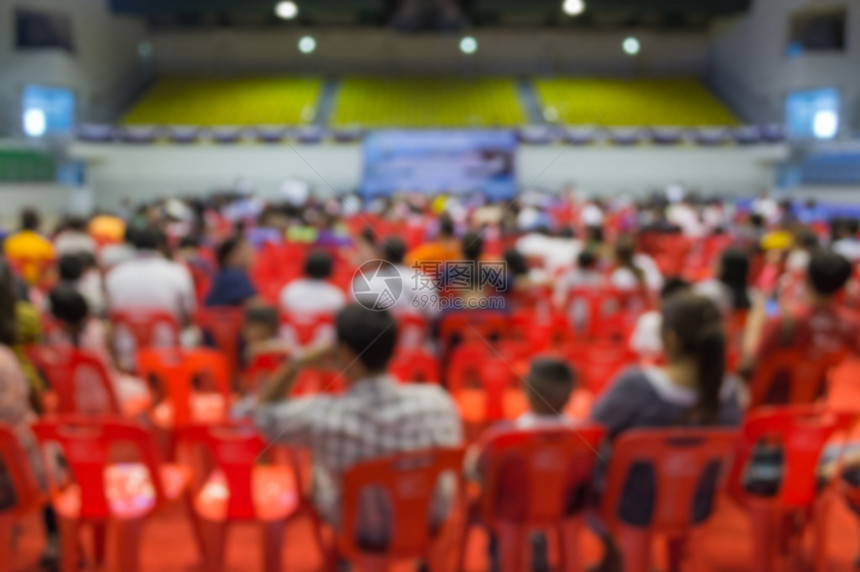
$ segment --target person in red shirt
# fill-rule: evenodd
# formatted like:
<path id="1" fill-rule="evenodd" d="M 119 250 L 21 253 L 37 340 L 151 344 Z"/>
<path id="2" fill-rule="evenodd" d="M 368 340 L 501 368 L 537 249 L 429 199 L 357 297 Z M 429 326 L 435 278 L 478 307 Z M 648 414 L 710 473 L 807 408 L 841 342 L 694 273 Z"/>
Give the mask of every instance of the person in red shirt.
<path id="1" fill-rule="evenodd" d="M 794 349 L 809 357 L 844 352 L 856 352 L 860 343 L 860 324 L 854 312 L 837 304 L 836 296 L 850 278 L 852 270 L 849 262 L 842 256 L 830 250 L 819 250 L 811 255 L 806 280 L 806 302 L 781 308 L 775 306 L 773 312 L 768 312 L 768 303 L 762 300 L 758 303 L 749 317 L 745 337 L 745 356 L 740 369 L 743 376 L 748 377 L 761 362 L 778 349 Z"/>

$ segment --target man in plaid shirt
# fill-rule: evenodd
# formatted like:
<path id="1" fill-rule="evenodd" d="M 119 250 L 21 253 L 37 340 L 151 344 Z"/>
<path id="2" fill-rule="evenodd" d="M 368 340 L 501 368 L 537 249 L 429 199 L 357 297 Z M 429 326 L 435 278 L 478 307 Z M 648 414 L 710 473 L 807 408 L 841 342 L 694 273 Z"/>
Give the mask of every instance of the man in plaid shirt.
<path id="1" fill-rule="evenodd" d="M 284 366 L 261 391 L 255 421 L 263 435 L 273 442 L 308 448 L 313 453 L 314 475 L 314 500 L 321 516 L 335 526 L 339 520 L 339 498 L 341 478 L 348 469 L 358 463 L 400 453 L 432 448 L 456 447 L 462 443 L 462 424 L 454 402 L 442 388 L 428 384 L 401 384 L 386 373 L 386 367 L 394 351 L 397 337 L 395 319 L 386 311 L 376 311 L 354 304 L 343 309 L 336 318 L 336 344 L 334 348 L 312 351 Z M 323 394 L 294 399 L 286 398 L 302 367 L 319 363 L 321 359 L 334 360 L 349 385 L 343 395 Z M 385 542 L 390 524 L 387 517 L 389 509 L 383 496 L 370 491 L 362 497 L 360 516 L 362 541 L 372 545 Z M 437 488 L 434 515 L 443 516 L 452 499 L 453 481 L 442 480 Z"/>

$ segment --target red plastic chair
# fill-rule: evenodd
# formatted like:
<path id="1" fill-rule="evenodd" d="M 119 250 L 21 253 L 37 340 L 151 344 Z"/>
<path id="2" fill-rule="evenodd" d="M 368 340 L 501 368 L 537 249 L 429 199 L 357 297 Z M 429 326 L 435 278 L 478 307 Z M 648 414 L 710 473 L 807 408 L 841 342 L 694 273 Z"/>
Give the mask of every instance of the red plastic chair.
<path id="1" fill-rule="evenodd" d="M 826 411 L 817 406 L 800 406 L 762 408 L 749 414 L 744 424 L 728 481 L 730 495 L 748 509 L 752 524 L 755 570 L 765 572 L 783 569 L 778 561 L 777 546 L 786 546 L 785 531 L 781 525 L 786 515 L 799 514 L 804 516 L 811 511 L 814 537 L 814 568 L 818 571 L 826 570 L 826 546 L 828 514 L 834 495 L 828 483 L 822 490 L 818 470 L 820 456 L 825 446 L 837 432 L 849 432 L 857 418 L 855 413 Z M 757 445 L 762 442 L 782 444 L 783 453 L 782 474 L 777 494 L 771 497 L 749 493 L 744 489 L 743 477 Z"/>
<path id="2" fill-rule="evenodd" d="M 670 570 L 679 570 L 685 544 L 692 571 L 708 570 L 702 543 L 702 527 L 710 516 L 713 499 L 718 487 L 722 467 L 734 448 L 737 438 L 737 431 L 722 429 L 699 429 L 687 427 L 655 430 L 633 430 L 615 440 L 601 508 L 605 521 L 611 525 L 619 542 L 624 572 L 648 572 L 651 568 L 652 537 L 659 534 L 667 538 L 669 545 Z M 649 481 L 653 483 L 652 491 L 643 490 Z M 697 498 L 708 502 L 696 503 Z"/>
<path id="3" fill-rule="evenodd" d="M 285 362 L 288 357 L 288 352 L 267 352 L 256 355 L 251 361 L 245 369 L 242 375 L 242 389 L 245 391 L 256 391 L 260 386 L 264 378 L 272 373 Z"/>
<path id="4" fill-rule="evenodd" d="M 263 533 L 264 569 L 269 572 L 282 570 L 282 549 L 287 521 L 296 515 L 301 505 L 301 482 L 294 468 L 280 464 L 256 464 L 267 446 L 260 435 L 250 426 L 195 425 L 180 429 L 179 441 L 184 453 L 192 454 L 203 448 L 214 463 L 214 471 L 196 471 L 192 482 L 192 509 L 200 525 L 201 548 L 206 569 L 212 571 L 223 570 L 227 532 L 230 524 L 239 521 L 256 521 L 261 524 Z M 191 463 L 195 468 L 203 467 L 202 463 Z"/>
<path id="5" fill-rule="evenodd" d="M 227 358 L 231 373 L 235 375 L 240 369 L 239 345 L 244 321 L 244 313 L 241 308 L 233 307 L 213 307 L 209 308 L 201 308 L 195 318 L 196 325 L 205 333 L 209 334 L 220 352 Z"/>
<path id="6" fill-rule="evenodd" d="M 18 519 L 32 513 L 39 508 L 44 500 L 44 496 L 40 490 L 31 464 L 31 460 L 19 441 L 17 434 L 8 426 L 0 424 L 0 464 L 5 470 L 5 475 L 11 484 L 11 488 L 14 493 L 14 505 L 7 507 L 0 507 L 0 545 L 6 553 L 0 560 L 0 572 L 12 572 L 12 556 L 11 549 L 13 542 L 13 529 Z"/>
<path id="7" fill-rule="evenodd" d="M 165 399 L 155 407 L 153 418 L 157 425 L 164 427 L 180 427 L 193 423 L 220 422 L 225 418 L 230 401 L 230 387 L 229 368 L 223 355 L 214 350 L 204 349 L 151 348 L 138 351 L 139 372 L 144 378 L 157 380 L 164 393 Z M 209 391 L 201 391 L 194 387 L 196 380 L 201 380 L 209 386 Z"/>
<path id="8" fill-rule="evenodd" d="M 80 531 L 84 523 L 94 526 L 96 559 L 103 562 L 105 554 L 105 533 L 108 526 L 117 528 L 115 561 L 109 569 L 135 572 L 139 567 L 139 550 L 145 518 L 154 512 L 166 501 L 177 499 L 184 490 L 187 479 L 185 474 L 179 467 L 161 464 L 153 434 L 130 422 L 106 418 L 97 420 L 90 417 L 61 416 L 43 420 L 35 424 L 33 429 L 41 443 L 57 443 L 61 448 L 73 480 L 60 486 L 51 482 L 51 501 L 60 521 L 62 546 L 61 565 L 63 570 L 72 571 L 77 569 L 80 553 Z M 113 463 L 111 459 L 118 445 L 131 445 L 140 459 L 136 462 Z"/>
<path id="9" fill-rule="evenodd" d="M 428 352 L 421 350 L 413 350 L 405 349 L 397 352 L 391 361 L 388 367 L 389 372 L 397 379 L 402 382 L 440 383 L 439 364 L 438 358 L 434 355 Z"/>
<path id="10" fill-rule="evenodd" d="M 458 339 L 462 342 L 471 340 L 494 341 L 502 339 L 509 334 L 510 326 L 510 319 L 508 315 L 500 312 L 479 310 L 471 311 L 465 310 L 445 314 L 440 318 L 439 327 L 439 337 L 443 348 L 450 348 L 454 339 Z"/>
<path id="11" fill-rule="evenodd" d="M 398 348 L 403 349 L 414 349 L 422 347 L 428 341 L 429 331 L 429 326 L 427 320 L 424 316 L 416 314 L 402 314 L 397 316 L 398 328 Z"/>
<path id="12" fill-rule="evenodd" d="M 143 348 L 159 346 L 173 346 L 178 345 L 180 330 L 179 324 L 175 316 L 169 312 L 163 310 L 150 308 L 140 308 L 125 310 L 115 310 L 110 313 L 110 319 L 116 330 L 124 330 L 130 333 L 139 348 Z M 169 332 L 170 336 L 165 336 L 162 332 Z"/>
<path id="13" fill-rule="evenodd" d="M 323 341 L 334 340 L 334 317 L 329 314 L 281 315 L 280 336 L 293 348 L 300 349 Z"/>
<path id="14" fill-rule="evenodd" d="M 819 353 L 807 351 L 803 352 L 787 349 L 780 349 L 768 355 L 756 369 L 750 384 L 750 409 L 767 405 L 808 405 L 816 401 L 826 392 L 827 376 L 829 370 L 840 363 L 845 357 L 846 353 L 842 351 L 838 352 Z M 784 382 L 787 386 L 778 387 L 779 382 Z"/>
<path id="15" fill-rule="evenodd" d="M 429 525 L 432 504 L 439 477 L 448 472 L 460 478 L 464 449 L 451 449 L 438 449 L 406 453 L 386 458 L 369 461 L 354 466 L 344 474 L 342 484 L 341 526 L 336 535 L 336 552 L 362 572 L 388 571 L 394 561 L 399 560 L 425 558 L 429 572 L 446 570 L 445 561 L 453 555 L 454 533 L 458 532 L 456 505 L 443 522 Z M 380 488 L 388 498 L 392 511 L 389 529 L 390 538 L 384 551 L 369 551 L 360 544 L 359 512 L 361 493 L 368 487 Z"/>
<path id="16" fill-rule="evenodd" d="M 500 552 L 498 560 L 502 572 L 515 572 L 528 569 L 525 550 L 530 532 L 535 529 L 551 530 L 557 534 L 561 553 L 560 571 L 571 572 L 580 570 L 579 547 L 582 520 L 599 448 L 606 431 L 598 426 L 582 426 L 575 429 L 565 428 L 496 431 L 487 437 L 483 450 L 483 486 L 478 502 L 482 519 L 496 534 Z M 462 570 L 468 534 L 463 534 L 460 556 Z"/>
<path id="17" fill-rule="evenodd" d="M 51 397 L 46 397 L 45 402 L 51 404 L 51 413 L 70 414 L 74 413 L 117 414 L 122 413 L 107 367 L 98 357 L 87 351 L 75 347 L 35 346 L 27 349 L 27 354 L 31 361 L 45 374 L 51 388 Z M 93 396 L 101 400 L 93 403 Z"/>
<path id="18" fill-rule="evenodd" d="M 599 394 L 605 390 L 613 379 L 627 367 L 636 364 L 638 357 L 627 345 L 598 340 L 592 343 L 580 343 L 567 348 L 564 354 L 580 376 L 582 384 L 595 394 Z"/>

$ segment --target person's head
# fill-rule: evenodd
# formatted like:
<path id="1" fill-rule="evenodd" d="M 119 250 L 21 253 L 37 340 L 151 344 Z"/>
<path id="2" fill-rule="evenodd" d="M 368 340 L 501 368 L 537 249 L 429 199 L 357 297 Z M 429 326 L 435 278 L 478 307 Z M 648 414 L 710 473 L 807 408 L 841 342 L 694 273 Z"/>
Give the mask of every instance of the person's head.
<path id="1" fill-rule="evenodd" d="M 660 291 L 660 298 L 661 304 L 672 297 L 678 294 L 690 291 L 692 287 L 690 283 L 680 277 L 675 276 L 666 278 Z"/>
<path id="2" fill-rule="evenodd" d="M 228 268 L 246 270 L 250 269 L 253 262 L 253 250 L 249 242 L 242 235 L 235 235 L 221 242 L 217 250 L 217 259 L 219 267 L 223 270 Z"/>
<path id="3" fill-rule="evenodd" d="M 507 273 L 511 276 L 525 276 L 528 272 L 528 265 L 525 257 L 521 252 L 514 248 L 508 248 L 504 254 L 504 258 Z"/>
<path id="4" fill-rule="evenodd" d="M 275 307 L 267 305 L 256 305 L 250 307 L 245 311 L 243 327 L 243 339 L 249 344 L 270 340 L 278 336 L 279 326 L 279 316 L 278 311 Z"/>
<path id="5" fill-rule="evenodd" d="M 406 251 L 406 246 L 403 240 L 395 236 L 390 236 L 383 241 L 382 250 L 383 259 L 392 264 L 398 265 L 402 264 Z"/>
<path id="6" fill-rule="evenodd" d="M 155 226 L 146 226 L 136 230 L 132 234 L 133 245 L 137 251 L 158 251 L 162 249 L 166 242 L 166 236 L 162 230 Z"/>
<path id="7" fill-rule="evenodd" d="M 578 254 L 577 259 L 577 267 L 581 270 L 586 271 L 590 271 L 595 269 L 597 263 L 597 259 L 595 255 L 592 251 L 587 250 L 583 250 Z"/>
<path id="8" fill-rule="evenodd" d="M 87 233 L 88 220 L 84 218 L 79 216 L 70 216 L 65 219 L 63 226 L 64 230 L 69 231 L 80 233 Z"/>
<path id="9" fill-rule="evenodd" d="M 16 306 L 17 300 L 15 280 L 13 270 L 2 256 L 0 256 L 0 345 L 9 347 L 15 344 L 17 334 L 16 319 Z"/>
<path id="10" fill-rule="evenodd" d="M 453 219 L 447 213 L 443 213 L 439 219 L 439 230 L 438 235 L 440 239 L 450 239 L 454 237 L 455 231 L 455 227 Z"/>
<path id="11" fill-rule="evenodd" d="M 311 252 L 308 256 L 305 263 L 305 275 L 309 278 L 317 280 L 326 280 L 332 275 L 333 261 L 331 255 L 324 251 L 317 250 Z"/>
<path id="12" fill-rule="evenodd" d="M 541 415 L 562 415 L 568 401 L 576 383 L 574 372 L 565 361 L 552 357 L 536 357 L 531 363 L 524 389 L 532 412 Z"/>
<path id="13" fill-rule="evenodd" d="M 828 301 L 848 282 L 852 273 L 852 267 L 846 258 L 839 254 L 830 250 L 821 249 L 812 253 L 808 267 L 807 282 L 808 292 L 813 301 Z"/>
<path id="14" fill-rule="evenodd" d="M 860 230 L 860 223 L 856 218 L 843 219 L 838 226 L 838 238 L 842 239 L 847 238 L 851 238 L 856 239 L 858 236 L 858 230 Z"/>
<path id="15" fill-rule="evenodd" d="M 598 244 L 602 244 L 604 240 L 604 234 L 602 226 L 592 225 L 588 225 L 585 230 L 585 237 L 587 243 Z"/>
<path id="16" fill-rule="evenodd" d="M 734 309 L 749 309 L 751 304 L 748 294 L 749 258 L 746 252 L 737 248 L 729 248 L 724 251 L 720 259 L 719 266 L 718 279 L 731 291 Z"/>
<path id="17" fill-rule="evenodd" d="M 41 216 L 38 210 L 31 208 L 26 208 L 21 211 L 20 219 L 21 229 L 28 231 L 38 231 L 41 225 Z"/>
<path id="18" fill-rule="evenodd" d="M 661 335 L 668 367 L 682 365 L 693 367 L 698 397 L 696 406 L 692 412 L 692 421 L 706 424 L 715 423 L 718 417 L 720 402 L 720 393 L 726 369 L 725 359 L 726 343 L 721 314 L 716 305 L 709 299 L 695 294 L 685 293 L 671 297 L 662 304 L 662 328 Z"/>
<path id="19" fill-rule="evenodd" d="M 82 331 L 89 315 L 89 307 L 87 301 L 79 291 L 70 284 L 60 284 L 49 293 L 49 302 L 52 316 L 56 319 L 64 330 L 71 335 L 73 341 L 77 344 L 78 336 Z"/>
<path id="20" fill-rule="evenodd" d="M 750 225 L 755 229 L 763 229 L 765 225 L 765 219 L 761 214 L 757 213 L 752 213 L 749 218 Z"/>
<path id="21" fill-rule="evenodd" d="M 477 261 L 481 256 L 483 249 L 483 240 L 480 233 L 477 231 L 469 231 L 463 236 L 462 250 L 464 258 L 469 261 Z"/>
<path id="22" fill-rule="evenodd" d="M 367 377 L 384 373 L 394 351 L 397 338 L 396 321 L 388 311 L 375 311 L 354 302 L 342 309 L 336 317 L 335 323 L 337 347 L 336 355 L 339 367 L 350 382 L 356 381 Z"/>
<path id="23" fill-rule="evenodd" d="M 197 250 L 200 246 L 200 241 L 199 237 L 193 234 L 187 234 L 189 235 L 182 236 L 178 244 L 179 251 L 189 252 L 193 252 Z"/>
<path id="24" fill-rule="evenodd" d="M 59 274 L 60 280 L 67 282 L 76 282 L 83 276 L 84 270 L 83 262 L 80 256 L 76 254 L 66 254 L 61 256 L 58 262 Z"/>

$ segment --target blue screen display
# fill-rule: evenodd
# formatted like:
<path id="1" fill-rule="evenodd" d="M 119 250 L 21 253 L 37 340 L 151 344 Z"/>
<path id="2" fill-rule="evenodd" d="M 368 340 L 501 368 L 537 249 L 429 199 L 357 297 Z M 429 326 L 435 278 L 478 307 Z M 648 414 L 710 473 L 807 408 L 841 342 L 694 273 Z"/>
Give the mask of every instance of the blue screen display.
<path id="1" fill-rule="evenodd" d="M 512 198 L 516 192 L 515 165 L 516 138 L 513 132 L 493 130 L 479 131 L 424 130 L 389 130 L 373 132 L 367 135 L 363 143 L 364 155 L 363 193 L 368 197 L 389 195 L 399 191 L 456 194 L 480 192 L 492 198 Z"/>
<path id="2" fill-rule="evenodd" d="M 794 92 L 788 95 L 786 102 L 786 124 L 788 133 L 791 137 L 828 139 L 834 137 L 838 131 L 839 121 L 840 98 L 838 90 L 831 88 L 808 90 Z"/>
<path id="3" fill-rule="evenodd" d="M 75 96 L 71 89 L 34 85 L 25 86 L 22 99 L 22 110 L 26 118 L 28 112 L 41 111 L 41 115 L 44 119 L 44 134 L 65 133 L 71 130 L 75 121 Z M 27 130 L 26 119 L 25 120 L 25 130 Z"/>

